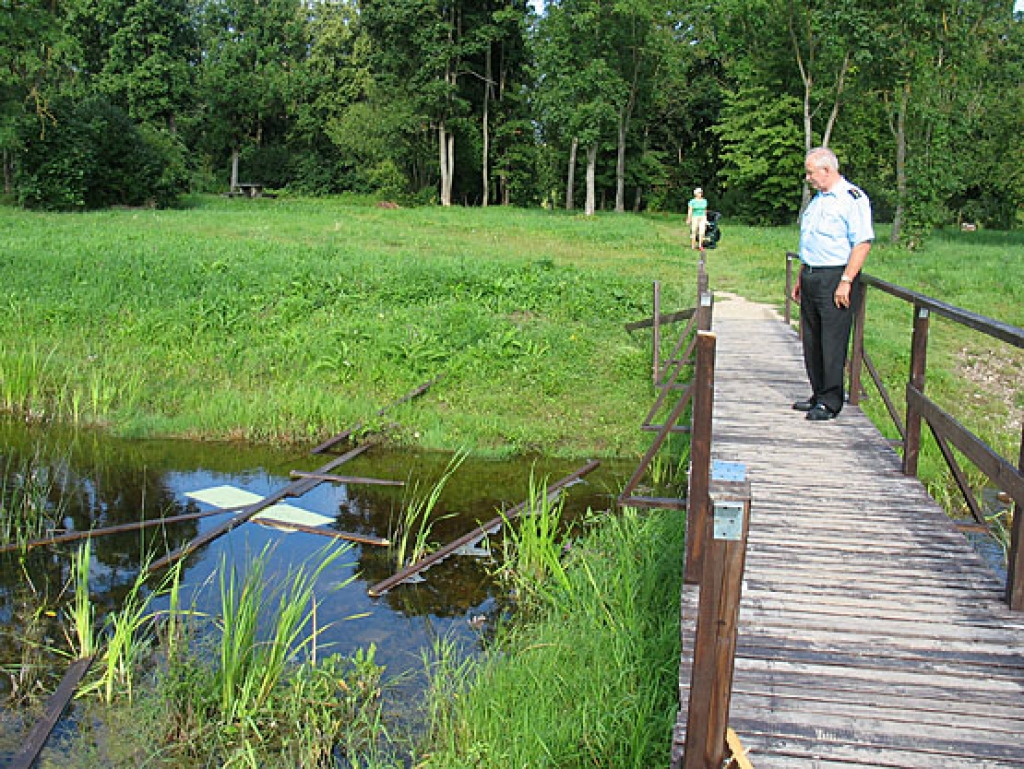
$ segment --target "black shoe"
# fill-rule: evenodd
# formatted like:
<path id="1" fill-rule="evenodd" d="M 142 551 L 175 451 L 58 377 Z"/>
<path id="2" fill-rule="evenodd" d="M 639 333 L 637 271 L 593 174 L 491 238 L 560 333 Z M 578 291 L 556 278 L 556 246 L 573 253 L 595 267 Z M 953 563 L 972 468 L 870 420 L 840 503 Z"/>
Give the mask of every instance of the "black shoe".
<path id="1" fill-rule="evenodd" d="M 793 403 L 792 408 L 797 411 L 804 412 L 810 412 L 816 405 L 814 399 L 806 399 L 808 400 L 803 400 Z"/>
<path id="2" fill-rule="evenodd" d="M 806 419 L 813 421 L 825 421 L 835 419 L 838 414 L 825 405 L 820 403 L 815 405 L 812 409 L 807 412 Z"/>

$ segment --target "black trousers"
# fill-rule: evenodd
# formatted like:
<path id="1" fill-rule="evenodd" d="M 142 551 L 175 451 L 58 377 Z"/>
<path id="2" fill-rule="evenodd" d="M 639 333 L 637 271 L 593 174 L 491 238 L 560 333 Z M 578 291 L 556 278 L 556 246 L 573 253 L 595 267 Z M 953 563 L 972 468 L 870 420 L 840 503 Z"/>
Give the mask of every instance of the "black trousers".
<path id="1" fill-rule="evenodd" d="M 843 267 L 827 268 L 809 268 L 805 266 L 801 273 L 800 286 L 801 324 L 804 359 L 814 402 L 823 404 L 837 414 L 841 411 L 845 398 L 845 367 L 854 313 L 861 289 L 859 277 L 852 282 L 850 307 L 835 307 L 834 295 L 843 273 Z"/>

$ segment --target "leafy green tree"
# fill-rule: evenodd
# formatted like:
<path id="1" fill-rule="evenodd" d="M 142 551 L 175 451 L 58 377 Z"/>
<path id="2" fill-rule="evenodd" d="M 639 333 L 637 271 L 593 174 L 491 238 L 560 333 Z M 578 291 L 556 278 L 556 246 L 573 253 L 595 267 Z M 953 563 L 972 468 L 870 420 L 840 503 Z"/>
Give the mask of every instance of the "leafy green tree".
<path id="1" fill-rule="evenodd" d="M 49 107 L 54 121 L 45 133 L 37 132 L 31 124 L 25 124 L 21 138 L 23 150 L 19 159 L 17 184 L 19 200 L 26 207 L 56 210 L 92 209 L 115 205 L 168 205 L 180 192 L 186 179 L 183 148 L 166 134 L 134 123 L 124 111 L 100 94 L 82 100 L 59 96 Z"/>
<path id="2" fill-rule="evenodd" d="M 109 36 L 107 57 L 101 78 L 102 88 L 118 96 L 133 119 L 175 131 L 177 117 L 188 108 L 194 88 L 194 75 L 198 58 L 197 32 L 191 16 L 190 0 L 136 0 L 123 4 L 118 24 Z"/>
<path id="3" fill-rule="evenodd" d="M 990 130 L 993 116 L 985 114 L 987 83 L 993 80 L 1005 82 L 991 57 L 1004 45 L 1011 22 L 1011 3 L 986 0 L 913 0 L 893 5 L 880 4 L 872 9 L 875 19 L 871 77 L 877 95 L 886 107 L 886 116 L 891 137 L 894 208 L 892 238 L 914 245 L 932 228 L 953 219 L 952 205 L 982 181 L 978 172 L 985 164 L 978 159 L 979 135 Z M 1019 80 L 1012 101 L 1020 112 Z"/>
<path id="4" fill-rule="evenodd" d="M 547 6 L 547 13 L 540 21 L 534 49 L 538 81 L 536 101 L 547 133 L 568 142 L 568 169 L 565 200 L 567 209 L 573 209 L 577 147 L 582 146 L 586 151 L 585 214 L 592 215 L 596 209 L 597 158 L 602 141 L 614 135 L 619 116 L 616 105 L 625 103 L 627 87 L 609 63 L 610 44 L 607 0 L 564 0 Z"/>
<path id="5" fill-rule="evenodd" d="M 43 0 L 23 0 L 4 4 L 0 18 L 0 148 L 3 157 L 4 191 L 9 194 L 13 186 L 15 157 L 19 149 L 20 138 L 33 132 L 44 134 L 52 123 L 51 101 L 60 91 L 69 76 L 69 64 L 73 59 L 73 46 L 64 31 L 64 20 L 61 8 L 57 4 Z"/>
<path id="6" fill-rule="evenodd" d="M 727 97 L 720 121 L 714 129 L 722 141 L 722 185 L 725 205 L 733 212 L 752 221 L 769 224 L 780 224 L 792 220 L 799 207 L 803 172 L 803 146 L 799 118 L 801 106 L 799 99 L 790 95 L 781 96 L 763 87 L 742 88 Z"/>
<path id="7" fill-rule="evenodd" d="M 724 53 L 717 37 L 719 29 L 711 7 L 698 3 L 690 3 L 672 10 L 668 15 L 670 35 L 659 63 L 650 102 L 642 114 L 646 140 L 644 159 L 648 181 L 652 186 L 651 204 L 654 208 L 684 211 L 694 186 L 702 186 L 706 192 L 717 196 L 720 146 L 718 137 L 711 129 L 718 121 L 724 102 L 724 91 L 730 83 L 723 62 Z"/>
<path id="8" fill-rule="evenodd" d="M 239 160 L 245 147 L 267 147 L 287 135 L 290 119 L 286 95 L 291 91 L 290 82 L 298 69 L 293 65 L 305 57 L 305 10 L 301 0 L 206 0 L 201 9 L 201 36 L 202 54 L 199 88 L 204 111 L 201 128 L 202 140 L 211 156 L 231 155 L 231 188 L 239 182 Z M 270 184 L 284 180 L 259 179 Z"/>

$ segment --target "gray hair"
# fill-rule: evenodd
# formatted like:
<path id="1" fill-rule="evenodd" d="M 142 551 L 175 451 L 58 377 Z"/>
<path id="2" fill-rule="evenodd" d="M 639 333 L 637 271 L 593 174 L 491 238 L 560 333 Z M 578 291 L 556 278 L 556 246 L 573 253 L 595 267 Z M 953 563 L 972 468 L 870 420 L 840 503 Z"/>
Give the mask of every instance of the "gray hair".
<path id="1" fill-rule="evenodd" d="M 815 167 L 822 168 L 828 168 L 835 171 L 839 171 L 839 162 L 835 153 L 830 149 L 826 147 L 817 147 L 808 151 L 806 155 L 805 161 L 812 162 Z"/>

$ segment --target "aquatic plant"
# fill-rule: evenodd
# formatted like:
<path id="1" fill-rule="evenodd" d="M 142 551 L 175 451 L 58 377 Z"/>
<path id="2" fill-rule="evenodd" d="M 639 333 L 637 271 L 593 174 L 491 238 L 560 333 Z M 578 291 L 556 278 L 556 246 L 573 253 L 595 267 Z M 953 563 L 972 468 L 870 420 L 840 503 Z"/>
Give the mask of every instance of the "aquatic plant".
<path id="1" fill-rule="evenodd" d="M 98 638 L 95 623 L 95 609 L 90 596 L 89 581 L 92 549 L 91 540 L 86 540 L 72 555 L 71 579 L 73 590 L 73 599 L 67 609 L 71 622 L 72 632 L 69 642 L 74 658 L 81 659 L 93 656 L 98 648 Z"/>
<path id="2" fill-rule="evenodd" d="M 418 480 L 406 488 L 397 525 L 389 536 L 391 554 L 395 563 L 401 568 L 417 561 L 428 554 L 430 546 L 429 539 L 435 521 L 432 517 L 434 510 L 447 483 L 469 455 L 469 449 L 460 449 L 453 456 L 440 476 L 425 493 L 421 493 Z"/>
<path id="3" fill-rule="evenodd" d="M 250 565 L 243 579 L 222 557 L 220 573 L 221 618 L 219 648 L 219 665 L 215 680 L 219 692 L 222 717 L 227 723 L 247 724 L 259 713 L 283 678 L 290 659 L 314 647 L 315 639 L 325 628 L 314 625 L 314 587 L 321 573 L 352 546 L 345 544 L 326 551 L 312 570 L 302 564 L 271 589 L 267 590 L 266 569 L 271 549 L 267 547 Z M 270 636 L 261 640 L 258 631 L 261 617 L 270 617 Z"/>
<path id="4" fill-rule="evenodd" d="M 527 506 L 514 522 L 502 514 L 505 521 L 504 558 L 497 574 L 518 593 L 530 593 L 547 590 L 553 585 L 567 590 L 570 586 L 562 561 L 566 546 L 567 532 L 563 530 L 564 497 L 560 494 L 550 495 L 546 494 L 547 480 L 538 481 L 531 472 Z"/>
<path id="5" fill-rule="evenodd" d="M 38 450 L 34 456 L 19 460 L 12 455 L 5 456 L 4 466 L 0 469 L 0 544 L 17 544 L 23 549 L 27 542 L 41 537 L 48 531 L 54 529 L 62 516 L 63 503 L 53 503 L 54 478 L 49 464 L 41 460 Z"/>
<path id="6" fill-rule="evenodd" d="M 350 659 L 333 654 L 319 663 L 307 661 L 295 670 L 281 698 L 280 710 L 283 722 L 291 726 L 281 731 L 281 751 L 288 765 L 308 767 L 312 769 L 332 769 L 337 766 L 336 754 L 340 752 L 348 757 L 350 765 L 372 766 L 379 742 L 386 735 L 381 704 L 384 668 L 375 661 L 376 649 L 372 644 L 367 650 L 359 650 Z"/>

